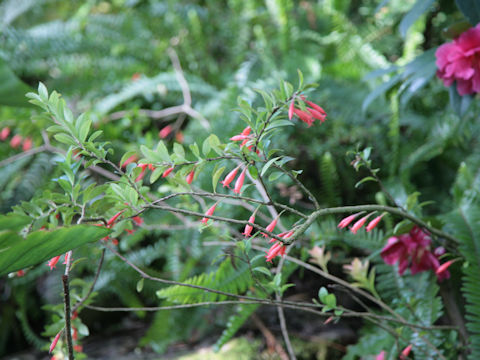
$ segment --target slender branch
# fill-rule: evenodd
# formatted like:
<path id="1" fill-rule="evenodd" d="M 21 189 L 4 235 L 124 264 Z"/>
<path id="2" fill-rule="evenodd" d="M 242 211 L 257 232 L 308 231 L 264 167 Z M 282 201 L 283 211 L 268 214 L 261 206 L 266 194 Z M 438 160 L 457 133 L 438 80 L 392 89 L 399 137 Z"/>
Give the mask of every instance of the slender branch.
<path id="1" fill-rule="evenodd" d="M 72 310 L 72 314 L 73 313 L 79 309 L 90 296 L 93 291 L 99 276 L 104 260 L 105 253 L 105 249 L 102 249 L 102 251 L 98 266 L 97 267 L 93 281 L 86 295 L 78 301 L 75 305 Z"/>
<path id="2" fill-rule="evenodd" d="M 39 153 L 49 150 L 49 148 L 47 145 L 43 145 L 38 147 L 30 149 L 30 150 L 19 153 L 1 161 L 0 162 L 0 167 L 2 167 L 26 157 L 32 156 Z"/>
<path id="3" fill-rule="evenodd" d="M 64 301 L 65 323 L 65 328 L 67 341 L 67 345 L 69 357 L 69 359 L 73 360 L 74 358 L 73 347 L 73 343 L 71 331 L 71 321 L 70 302 L 69 279 L 69 275 L 62 275 L 63 288 L 64 292 Z M 67 266 L 68 268 L 68 263 Z"/>

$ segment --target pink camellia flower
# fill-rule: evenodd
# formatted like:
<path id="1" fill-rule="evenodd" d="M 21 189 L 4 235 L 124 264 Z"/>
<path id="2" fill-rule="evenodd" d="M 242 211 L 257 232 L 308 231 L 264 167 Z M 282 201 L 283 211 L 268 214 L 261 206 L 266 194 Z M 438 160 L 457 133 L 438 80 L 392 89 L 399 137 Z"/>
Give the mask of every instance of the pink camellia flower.
<path id="1" fill-rule="evenodd" d="M 173 129 L 171 125 L 167 125 L 159 131 L 159 134 L 158 134 L 161 139 L 165 139 L 172 131 Z"/>
<path id="2" fill-rule="evenodd" d="M 21 136 L 17 134 L 18 135 L 13 136 L 11 140 L 10 141 L 10 146 L 13 148 L 17 148 L 22 142 L 22 138 Z"/>
<path id="3" fill-rule="evenodd" d="M 218 203 L 216 203 L 208 209 L 205 214 L 205 215 L 210 216 L 212 216 Z M 207 224 L 209 219 L 210 218 L 204 217 L 201 221 L 202 223 Z"/>
<path id="4" fill-rule="evenodd" d="M 187 175 L 186 180 L 188 184 L 191 184 L 193 181 L 195 173 L 195 171 L 193 168 L 190 173 Z"/>
<path id="5" fill-rule="evenodd" d="M 478 59 L 480 55 L 480 23 L 477 26 L 469 29 L 461 34 L 451 42 L 441 45 L 436 51 L 437 76 L 442 80 L 445 86 L 450 86 L 456 81 L 459 96 L 480 92 L 480 63 Z"/>
<path id="6" fill-rule="evenodd" d="M 243 186 L 244 181 L 245 177 L 245 172 L 246 174 L 247 167 L 245 167 L 242 171 L 235 184 L 234 191 L 234 193 L 239 194 L 240 194 L 241 190 L 241 189 Z"/>
<path id="7" fill-rule="evenodd" d="M 33 143 L 31 138 L 29 137 L 28 137 L 23 140 L 22 149 L 23 151 L 27 151 L 31 149 Z"/>
<path id="8" fill-rule="evenodd" d="M 251 233 L 254 227 L 248 224 L 245 227 L 243 234 L 247 237 L 251 236 Z M 254 214 L 249 218 L 248 222 L 250 223 L 254 223 L 255 221 L 255 216 Z"/>
<path id="9" fill-rule="evenodd" d="M 0 140 L 4 141 L 5 140 L 7 139 L 10 133 L 10 128 L 8 127 L 4 127 L 0 132 Z"/>
<path id="10" fill-rule="evenodd" d="M 240 166 L 238 166 L 229 173 L 221 183 L 222 183 L 224 188 L 225 186 L 229 187 L 229 184 L 233 181 L 236 176 L 238 170 Z"/>
<path id="11" fill-rule="evenodd" d="M 339 224 L 336 226 L 339 228 L 344 228 L 348 226 L 357 216 L 361 214 L 362 213 L 358 213 L 349 216 L 341 220 Z"/>
<path id="12" fill-rule="evenodd" d="M 49 353 L 52 353 L 58 342 L 62 333 L 63 333 L 63 330 L 61 330 L 55 337 L 51 344 L 50 348 L 49 349 Z"/>
<path id="13" fill-rule="evenodd" d="M 55 268 L 61 256 L 61 255 L 54 257 L 48 261 L 47 266 L 51 267 L 50 268 L 50 270 L 54 270 L 52 269 Z"/>
<path id="14" fill-rule="evenodd" d="M 167 177 L 174 169 L 173 165 L 172 167 L 171 167 L 167 169 L 166 169 L 162 175 L 163 178 Z"/>

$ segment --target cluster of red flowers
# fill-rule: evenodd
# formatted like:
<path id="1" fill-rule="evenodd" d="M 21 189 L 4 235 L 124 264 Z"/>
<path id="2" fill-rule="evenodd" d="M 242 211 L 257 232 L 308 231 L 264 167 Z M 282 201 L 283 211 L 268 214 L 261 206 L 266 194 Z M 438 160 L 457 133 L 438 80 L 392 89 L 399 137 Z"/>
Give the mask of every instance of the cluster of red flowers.
<path id="1" fill-rule="evenodd" d="M 386 264 L 392 265 L 398 262 L 398 271 L 401 276 L 409 267 L 412 275 L 420 272 L 430 270 L 434 271 L 439 281 L 450 278 L 450 274 L 447 269 L 454 262 L 452 260 L 440 265 L 438 258 L 445 253 L 444 247 L 437 247 L 432 253 L 430 249 L 431 239 L 428 233 L 415 225 L 409 233 L 396 237 L 389 237 L 387 244 L 381 251 L 381 255 Z"/>
<path id="2" fill-rule="evenodd" d="M 294 114 L 301 120 L 306 123 L 310 127 L 314 122 L 317 118 L 322 124 L 326 119 L 326 113 L 322 107 L 312 102 L 305 99 L 305 96 L 301 95 L 300 97 L 294 97 L 291 102 L 289 107 L 288 116 L 290 120 L 292 119 Z M 295 101 L 299 98 L 308 105 L 304 111 L 300 109 L 295 107 Z"/>
<path id="3" fill-rule="evenodd" d="M 33 142 L 31 138 L 30 137 L 22 138 L 22 136 L 18 134 L 15 134 L 10 140 L 10 144 L 11 148 L 15 149 L 22 145 L 22 149 L 23 151 L 27 151 L 31 149 L 33 144 Z M 3 141 L 7 140 L 11 132 L 11 131 L 9 127 L 4 127 L 0 132 L 0 140 Z"/>
<path id="4" fill-rule="evenodd" d="M 450 86 L 456 81 L 457 90 L 460 95 L 465 95 L 480 92 L 480 64 L 479 60 L 480 54 L 480 23 L 475 27 L 471 28 L 458 36 L 454 41 L 441 45 L 436 51 L 437 76 L 442 79 L 445 86 Z"/>

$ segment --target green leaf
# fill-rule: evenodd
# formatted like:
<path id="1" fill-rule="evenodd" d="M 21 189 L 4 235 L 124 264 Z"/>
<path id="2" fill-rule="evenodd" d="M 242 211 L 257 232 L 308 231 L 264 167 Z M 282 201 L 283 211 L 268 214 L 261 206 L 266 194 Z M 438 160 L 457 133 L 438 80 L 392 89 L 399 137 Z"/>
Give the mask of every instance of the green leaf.
<path id="1" fill-rule="evenodd" d="M 137 282 L 136 289 L 138 293 L 139 291 L 139 293 L 143 290 L 144 282 L 144 278 L 142 278 Z"/>
<path id="2" fill-rule="evenodd" d="M 408 29 L 414 24 L 416 20 L 426 12 L 435 1 L 436 0 L 417 0 L 417 1 L 407 14 L 403 18 L 400 23 L 399 28 L 401 35 L 405 38 L 407 34 Z"/>
<path id="3" fill-rule="evenodd" d="M 355 188 L 357 188 L 362 184 L 369 181 L 378 181 L 373 177 L 369 176 L 367 177 L 366 177 L 362 179 L 358 182 L 355 184 Z"/>
<path id="4" fill-rule="evenodd" d="M 327 289 L 325 287 L 321 287 L 319 290 L 318 295 L 319 300 L 323 303 L 325 304 L 325 300 L 328 293 Z"/>
<path id="5" fill-rule="evenodd" d="M 272 273 L 265 267 L 256 267 L 252 269 L 252 271 L 256 271 L 264 274 L 268 276 L 269 277 L 273 276 L 272 275 Z"/>
<path id="6" fill-rule="evenodd" d="M 25 94 L 33 90 L 20 80 L 17 77 L 10 69 L 5 61 L 0 57 L 0 105 L 23 107 L 33 107 L 33 105 L 29 102 L 25 96 Z"/>
<path id="7" fill-rule="evenodd" d="M 281 177 L 281 176 L 285 174 L 281 172 L 275 172 L 271 174 L 270 175 L 268 179 L 271 183 L 272 182 L 276 180 Z"/>
<path id="8" fill-rule="evenodd" d="M 55 134 L 54 137 L 56 140 L 62 143 L 69 145 L 77 146 L 77 145 L 74 139 L 70 136 L 64 133 L 58 133 L 60 134 Z"/>
<path id="9" fill-rule="evenodd" d="M 156 152 L 162 161 L 170 162 L 171 160 L 167 149 L 163 141 L 160 141 L 157 146 L 156 151 Z"/>
<path id="10" fill-rule="evenodd" d="M 261 171 L 260 176 L 263 176 L 271 165 L 277 160 L 281 158 L 280 157 L 276 157 L 272 159 L 267 162 L 264 166 Z"/>
<path id="11" fill-rule="evenodd" d="M 24 215 L 9 213 L 11 214 L 0 216 L 0 228 L 3 232 L 5 230 L 16 231 L 14 232 L 19 231 L 24 227 L 33 221 L 30 217 Z"/>
<path id="12" fill-rule="evenodd" d="M 475 25 L 479 23 L 480 21 L 480 3 L 476 0 L 455 0 L 456 3 L 458 7 L 463 14 L 469 21 L 471 25 Z"/>
<path id="13" fill-rule="evenodd" d="M 221 167 L 219 168 L 214 170 L 214 173 L 212 177 L 212 184 L 213 192 L 215 192 L 218 181 L 225 169 L 225 167 Z"/>
<path id="14" fill-rule="evenodd" d="M 13 231 L 8 231 L 0 233 L 0 276 L 29 267 L 48 260 L 87 243 L 94 242 L 104 237 L 110 233 L 109 229 L 93 226 L 80 225 L 67 228 L 62 228 L 52 231 L 41 230 L 30 233 L 25 239 Z"/>
<path id="15" fill-rule="evenodd" d="M 184 149 L 182 145 L 177 143 L 174 143 L 173 148 L 175 155 L 180 159 L 178 160 L 184 161 L 185 159 L 185 153 Z"/>

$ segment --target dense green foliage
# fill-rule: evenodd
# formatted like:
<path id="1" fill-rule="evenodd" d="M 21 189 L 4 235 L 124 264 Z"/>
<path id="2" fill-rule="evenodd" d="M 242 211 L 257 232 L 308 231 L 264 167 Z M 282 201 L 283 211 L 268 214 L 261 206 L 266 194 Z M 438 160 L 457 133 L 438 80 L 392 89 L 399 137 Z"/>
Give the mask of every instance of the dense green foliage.
<path id="1" fill-rule="evenodd" d="M 248 124 L 256 131 L 270 114 L 280 113 L 259 148 L 269 154 L 260 168 L 248 169 L 253 179 L 262 174 L 273 200 L 307 215 L 314 210 L 308 196 L 281 168 L 293 171 L 324 208 L 360 204 L 393 205 L 460 240 L 458 244 L 440 236 L 432 236 L 435 245 L 447 248 L 443 259 L 459 259 L 450 267 L 451 279 L 437 284 L 434 272 L 399 275 L 396 267 L 385 264 L 379 253 L 390 236 L 409 232 L 413 223 L 399 217 L 387 216 L 377 230 L 355 234 L 337 230 L 339 215 L 320 216 L 291 248 L 292 257 L 308 262 L 307 249 L 324 245 L 332 255 L 327 269 L 338 278 L 352 280 L 342 268 L 356 257 L 368 259 L 380 299 L 408 322 L 423 326 L 448 325 L 467 329 L 468 335 L 450 328 L 416 329 L 394 321 L 366 320 L 342 355 L 346 359 L 372 358 L 384 349 L 392 360 L 411 343 L 415 359 L 434 359 L 441 355 L 450 360 L 462 354 L 476 360 L 480 355 L 480 175 L 479 108 L 477 96 L 459 96 L 453 85 L 449 90 L 435 76 L 435 49 L 456 34 L 455 26 L 466 19 L 474 24 L 480 20 L 475 1 L 326 0 L 320 1 L 269 0 L 188 1 L 128 0 L 69 2 L 64 1 L 2 0 L 0 8 L 0 130 L 7 127 L 12 131 L 0 144 L 0 275 L 29 267 L 23 277 L 13 274 L 0 278 L 0 356 L 26 347 L 48 350 L 47 340 L 63 329 L 60 271 L 49 272 L 44 260 L 75 248 L 70 297 L 77 300 L 89 294 L 104 242 L 96 242 L 107 235 L 119 239 L 118 252 L 151 276 L 225 292 L 271 299 L 285 294 L 293 296 L 302 283 L 315 284 L 303 294 L 315 299 L 324 280 L 287 259 L 279 275 L 265 261 L 264 253 L 242 238 L 243 225 L 213 222 L 201 227 L 196 217 L 151 208 L 141 215 L 144 222 L 140 227 L 130 220 L 143 208 L 142 196 L 160 198 L 189 188 L 184 177 L 195 169 L 195 189 L 227 194 L 219 181 L 236 166 L 231 160 L 201 161 L 228 153 L 251 160 L 255 157 L 228 141 Z M 224 307 L 203 307 L 151 313 L 138 309 L 122 318 L 140 320 L 145 328 L 138 346 L 161 353 L 174 343 L 207 339 L 219 348 L 239 332 L 261 305 L 241 303 Z M 137 307 L 223 301 L 229 297 L 190 287 L 148 281 L 107 249 L 102 270 L 85 305 Z M 327 122 L 309 127 L 297 120 L 287 123 L 288 100 L 301 92 L 328 112 Z M 123 322 L 82 307 L 82 315 L 74 321 L 81 338 L 102 336 L 102 328 L 119 329 Z M 359 300 L 340 285 L 327 289 L 339 303 L 335 317 L 349 305 L 357 311 L 369 310 L 380 318 L 393 315 L 372 301 Z M 257 206 L 223 198 L 217 210 L 232 219 L 247 220 Z M 215 201 L 207 197 L 176 196 L 167 205 L 203 214 Z M 131 180 L 141 175 L 140 166 L 121 166 L 132 154 L 157 167 L 146 175 L 144 187 Z M 93 218 L 91 225 L 105 220 L 123 210 L 121 221 L 111 230 L 78 224 L 85 218 Z M 30 237 L 47 250 L 18 259 Z M 33 151 L 10 145 L 15 134 L 33 140 Z M 300 221 L 294 212 L 282 213 L 283 230 L 289 230 Z M 188 163 L 166 180 L 161 177 L 168 164 Z M 263 207 L 255 220 L 265 228 L 273 216 Z M 254 184 L 244 189 L 242 196 L 256 197 Z M 170 125 L 173 130 L 159 142 L 159 131 Z M 309 321 L 321 323 L 326 319 L 307 313 Z M 182 110 L 164 114 L 161 110 L 179 106 Z M 297 321 L 293 327 L 298 334 L 305 328 Z M 181 73 L 185 76 L 190 95 L 186 95 Z M 254 246 L 266 247 L 262 236 Z M 339 326 L 350 326 L 340 315 Z"/>

